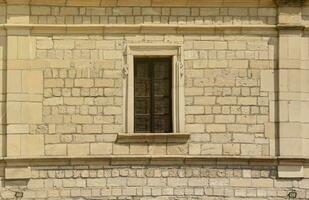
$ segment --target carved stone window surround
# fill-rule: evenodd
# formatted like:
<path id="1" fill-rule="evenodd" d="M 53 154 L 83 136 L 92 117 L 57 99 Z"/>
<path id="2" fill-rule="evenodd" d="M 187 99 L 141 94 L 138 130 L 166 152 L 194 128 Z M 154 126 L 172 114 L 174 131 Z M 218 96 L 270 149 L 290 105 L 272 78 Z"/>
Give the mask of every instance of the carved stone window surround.
<path id="1" fill-rule="evenodd" d="M 134 133 L 134 57 L 172 57 L 172 99 L 173 133 L 169 133 L 167 134 L 180 133 L 184 133 L 184 68 L 183 49 L 182 45 L 178 44 L 166 44 L 140 43 L 138 44 L 127 44 L 125 48 L 123 59 L 123 73 L 124 85 L 123 83 L 124 107 L 124 133 L 120 133 L 119 137 L 124 134 L 137 138 L 131 133 Z M 149 135 L 153 135 L 157 134 L 157 137 L 163 136 L 166 137 L 166 134 L 146 133 Z M 175 136 L 179 136 L 179 134 L 174 134 Z"/>

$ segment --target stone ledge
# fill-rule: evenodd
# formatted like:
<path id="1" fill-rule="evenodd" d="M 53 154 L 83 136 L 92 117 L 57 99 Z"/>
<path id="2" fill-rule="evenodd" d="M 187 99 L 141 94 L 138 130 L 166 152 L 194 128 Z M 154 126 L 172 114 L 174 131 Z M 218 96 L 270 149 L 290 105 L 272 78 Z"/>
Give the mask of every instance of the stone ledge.
<path id="1" fill-rule="evenodd" d="M 306 0 L 274 0 L 274 1 L 277 6 L 284 7 L 298 7 L 303 6 L 303 5 L 305 1 Z"/>
<path id="2" fill-rule="evenodd" d="M 27 29 L 35 33 L 44 33 L 48 34 L 53 33 L 87 33 L 91 32 L 95 34 L 108 32 L 113 33 L 117 33 L 121 32 L 126 33 L 149 33 L 153 34 L 154 32 L 159 33 L 203 33 L 207 32 L 214 33 L 225 33 L 228 31 L 250 34 L 277 34 L 277 25 L 185 25 L 163 24 L 0 24 L 0 29 L 13 30 L 19 31 L 19 29 Z"/>
<path id="3" fill-rule="evenodd" d="M 169 6 L 178 7 L 189 6 L 196 7 L 205 6 L 209 6 L 213 7 L 218 6 L 245 7 L 250 6 L 274 6 L 274 3 L 270 0 L 266 1 L 254 0 L 244 0 L 240 1 L 230 0 L 213 0 L 209 1 L 201 0 L 193 0 L 195 1 L 189 0 L 116 0 L 118 1 L 110 0 L 90 0 L 86 1 L 76 0 L 60 0 L 56 1 L 40 0 L 18 0 L 20 1 L 12 0 L 0 0 L 0 3 L 5 3 L 9 5 L 12 4 L 17 5 L 15 4 L 32 5 L 44 5 L 67 6 Z"/>
<path id="4" fill-rule="evenodd" d="M 9 180 L 24 179 L 29 179 L 31 176 L 31 168 L 29 167 L 6 167 L 5 170 L 5 179 Z"/>
<path id="5" fill-rule="evenodd" d="M 189 139 L 190 135 L 189 133 L 120 133 L 117 135 L 117 139 L 116 142 L 119 143 L 170 143 L 168 142 L 175 143 L 185 143 Z"/>
<path id="6" fill-rule="evenodd" d="M 278 168 L 278 177 L 281 178 L 303 178 L 304 176 L 304 169 L 303 165 L 297 165 L 297 163 L 292 164 L 294 165 L 279 165 Z"/>
<path id="7" fill-rule="evenodd" d="M 306 27 L 304 25 L 298 24 L 281 24 L 283 23 L 277 25 L 278 30 L 304 30 Z"/>

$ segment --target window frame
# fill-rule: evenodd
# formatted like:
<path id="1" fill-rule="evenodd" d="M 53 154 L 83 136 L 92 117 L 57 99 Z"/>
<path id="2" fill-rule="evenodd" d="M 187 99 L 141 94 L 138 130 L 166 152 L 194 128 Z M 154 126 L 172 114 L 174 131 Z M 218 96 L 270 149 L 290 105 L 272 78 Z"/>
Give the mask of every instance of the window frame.
<path id="1" fill-rule="evenodd" d="M 134 57 L 134 70 L 137 68 L 136 64 L 139 63 L 146 63 L 150 66 L 151 70 L 151 75 L 150 79 L 151 85 L 151 94 L 149 99 L 150 101 L 150 114 L 149 112 L 151 122 L 150 123 L 150 128 L 153 132 L 154 126 L 154 119 L 155 115 L 154 108 L 155 105 L 154 88 L 155 81 L 154 76 L 154 70 L 155 72 L 154 64 L 156 63 L 163 62 L 168 63 L 168 74 L 169 90 L 168 99 L 169 97 L 168 106 L 168 112 L 170 112 L 169 116 L 171 117 L 169 121 L 169 124 L 170 130 L 174 129 L 173 128 L 172 117 L 172 103 L 173 105 L 172 98 L 172 58 L 168 56 L 169 57 Z M 135 105 L 136 99 L 136 97 L 134 92 L 134 132 L 138 133 L 142 133 L 139 131 L 136 131 L 136 124 L 135 122 L 137 114 L 136 111 L 136 103 Z M 135 76 L 135 70 L 134 72 L 134 82 L 136 81 Z M 134 91 L 136 90 L 135 83 L 134 85 Z M 170 132 L 163 132 L 166 133 L 170 133 L 174 131 L 169 131 Z"/>
<path id="2" fill-rule="evenodd" d="M 171 57 L 172 63 L 172 129 L 173 133 L 184 133 L 184 112 L 185 114 L 184 105 L 184 67 L 183 50 L 183 46 L 178 44 L 155 44 L 146 43 L 142 44 L 128 44 L 125 48 L 123 59 L 123 80 L 123 95 L 124 99 L 123 106 L 124 110 L 123 114 L 124 122 L 124 133 L 134 133 L 134 57 L 149 57 L 154 58 L 167 57 Z"/>

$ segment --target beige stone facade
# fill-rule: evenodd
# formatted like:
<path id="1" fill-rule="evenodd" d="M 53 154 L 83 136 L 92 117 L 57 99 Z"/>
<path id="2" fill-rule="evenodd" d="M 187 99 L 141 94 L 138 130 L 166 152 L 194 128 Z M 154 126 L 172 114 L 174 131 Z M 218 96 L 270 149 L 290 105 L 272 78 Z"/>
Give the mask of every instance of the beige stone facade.
<path id="1" fill-rule="evenodd" d="M 0 199 L 119 199 L 142 200 L 259 199 L 309 199 L 309 1 L 303 0 L 123 0 L 0 0 L 0 91 L 1 95 L 0 164 Z M 173 63 L 172 91 L 173 133 L 151 134 L 133 133 L 133 60 L 134 56 L 171 56 Z"/>

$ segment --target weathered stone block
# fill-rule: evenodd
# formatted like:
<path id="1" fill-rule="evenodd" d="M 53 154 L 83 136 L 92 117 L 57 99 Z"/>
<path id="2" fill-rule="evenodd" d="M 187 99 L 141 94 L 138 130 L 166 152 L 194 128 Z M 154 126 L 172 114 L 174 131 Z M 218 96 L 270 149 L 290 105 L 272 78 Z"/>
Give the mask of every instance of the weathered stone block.
<path id="1" fill-rule="evenodd" d="M 13 179 L 11 180 L 18 179 L 29 179 L 31 176 L 31 168 L 29 167 L 6 167 L 5 170 L 5 179 Z"/>
<path id="2" fill-rule="evenodd" d="M 44 135 L 21 135 L 20 137 L 21 155 L 24 156 L 40 156 L 44 155 Z"/>

